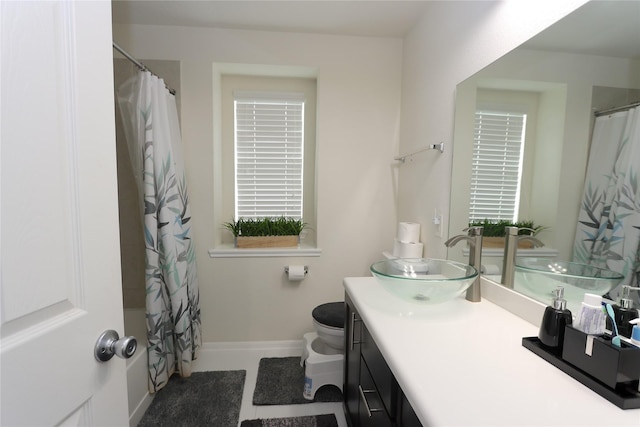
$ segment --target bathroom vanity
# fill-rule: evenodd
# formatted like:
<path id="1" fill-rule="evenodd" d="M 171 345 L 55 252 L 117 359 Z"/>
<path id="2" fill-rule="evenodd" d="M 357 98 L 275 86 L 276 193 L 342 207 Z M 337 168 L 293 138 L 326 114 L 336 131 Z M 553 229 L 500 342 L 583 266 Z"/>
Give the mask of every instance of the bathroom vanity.
<path id="1" fill-rule="evenodd" d="M 484 297 L 507 291 L 510 298 L 535 306 L 528 312 L 542 314 L 545 306 L 509 290 L 494 288 L 501 286 L 483 280 L 483 300 L 478 303 L 471 303 L 460 297 L 448 302 L 430 306 L 406 302 L 389 293 L 372 276 L 344 279 L 347 314 L 345 329 L 346 346 L 344 395 L 348 421 L 351 426 L 462 426 L 485 425 L 499 426 L 536 425 L 554 426 L 575 425 L 640 426 L 640 409 L 622 410 L 522 346 L 522 337 L 537 336 L 538 327 Z"/>
<path id="2" fill-rule="evenodd" d="M 418 427 L 422 425 L 416 415 L 372 337 L 353 303 L 347 294 L 345 298 L 346 319 L 345 332 L 345 375 L 344 396 L 348 422 L 352 426 L 371 426 L 382 427 L 391 426 Z"/>

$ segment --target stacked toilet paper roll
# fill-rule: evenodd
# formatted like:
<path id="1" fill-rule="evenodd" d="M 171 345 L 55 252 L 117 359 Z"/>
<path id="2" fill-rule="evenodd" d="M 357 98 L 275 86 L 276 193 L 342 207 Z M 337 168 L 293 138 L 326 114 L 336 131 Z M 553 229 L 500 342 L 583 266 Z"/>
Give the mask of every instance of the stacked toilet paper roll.
<path id="1" fill-rule="evenodd" d="M 411 222 L 400 222 L 398 225 L 396 237 L 394 241 L 393 256 L 399 258 L 422 258 L 423 250 L 423 244 L 419 242 L 420 236 L 420 224 Z"/>
<path id="2" fill-rule="evenodd" d="M 401 242 L 412 243 L 418 243 L 420 238 L 420 224 L 412 222 L 400 222 L 398 225 L 396 239 Z"/>

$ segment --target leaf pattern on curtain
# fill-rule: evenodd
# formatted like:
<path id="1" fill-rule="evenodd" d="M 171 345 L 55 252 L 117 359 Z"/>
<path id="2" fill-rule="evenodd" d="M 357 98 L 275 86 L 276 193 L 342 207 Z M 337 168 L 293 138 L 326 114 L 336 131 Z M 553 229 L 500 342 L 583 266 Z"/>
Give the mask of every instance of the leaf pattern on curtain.
<path id="1" fill-rule="evenodd" d="M 165 88 L 163 81 L 147 72 L 140 72 L 136 79 L 122 85 L 118 93 L 123 115 L 134 115 L 122 119 L 130 121 L 127 136 L 128 142 L 137 144 L 138 152 L 130 149 L 134 171 L 143 201 L 144 233 L 146 269 L 145 273 L 148 343 L 149 389 L 153 393 L 165 386 L 170 376 L 176 371 L 183 377 L 191 376 L 191 364 L 196 358 L 201 345 L 201 326 L 195 249 L 191 235 L 191 217 L 186 183 L 182 164 L 176 160 L 180 155 L 179 133 L 175 101 Z"/>
<path id="2" fill-rule="evenodd" d="M 574 261 L 612 270 L 623 274 L 625 278 L 616 289 L 609 293 L 610 298 L 617 299 L 622 285 L 638 286 L 640 271 L 640 185 L 638 181 L 638 174 L 640 170 L 640 107 L 628 111 L 596 118 L 583 199 L 580 208 L 573 255 Z M 632 296 L 635 301 L 636 307 L 640 306 L 640 293 L 633 291 Z"/>

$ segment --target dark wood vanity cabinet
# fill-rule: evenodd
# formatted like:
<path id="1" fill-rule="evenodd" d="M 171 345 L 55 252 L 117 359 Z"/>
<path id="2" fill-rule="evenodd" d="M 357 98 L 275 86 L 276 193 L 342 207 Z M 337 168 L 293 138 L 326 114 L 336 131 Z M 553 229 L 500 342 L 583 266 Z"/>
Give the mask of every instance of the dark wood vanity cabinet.
<path id="1" fill-rule="evenodd" d="M 385 360 L 356 310 L 348 295 L 345 295 L 346 321 L 345 330 L 345 357 L 343 393 L 347 420 L 351 427 L 421 427 L 421 424 L 403 393 Z"/>
<path id="2" fill-rule="evenodd" d="M 422 425 L 410 404 L 404 395 L 402 395 L 401 400 L 399 412 L 399 420 L 398 425 L 402 425 L 404 427 L 422 427 Z"/>
<path id="3" fill-rule="evenodd" d="M 350 426 L 355 427 L 359 425 L 359 421 L 354 423 L 354 420 L 359 420 L 360 393 L 359 395 L 361 358 L 360 347 L 360 339 L 362 322 L 357 313 L 353 308 L 353 304 L 349 297 L 345 295 L 345 351 L 343 395 L 347 420 Z"/>

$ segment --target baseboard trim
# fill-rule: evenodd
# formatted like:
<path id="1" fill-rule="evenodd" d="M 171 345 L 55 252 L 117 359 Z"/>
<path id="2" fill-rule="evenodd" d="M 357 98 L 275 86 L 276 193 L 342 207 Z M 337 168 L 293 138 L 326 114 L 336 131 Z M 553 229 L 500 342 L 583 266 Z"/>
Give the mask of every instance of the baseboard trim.
<path id="1" fill-rule="evenodd" d="M 303 340 L 286 340 L 282 341 L 261 341 L 239 342 L 211 342 L 203 343 L 201 349 L 204 351 L 220 351 L 265 350 L 302 350 L 304 346 Z"/>
<path id="2" fill-rule="evenodd" d="M 155 396 L 147 392 L 145 395 L 133 411 L 131 411 L 129 419 L 129 427 L 137 427 L 145 413 L 151 404 Z"/>

